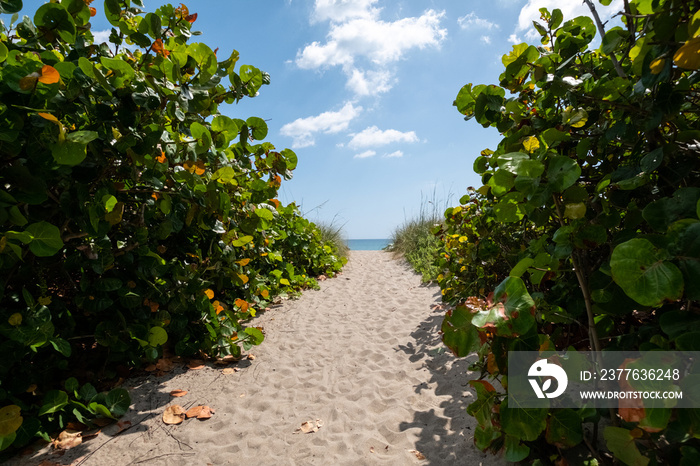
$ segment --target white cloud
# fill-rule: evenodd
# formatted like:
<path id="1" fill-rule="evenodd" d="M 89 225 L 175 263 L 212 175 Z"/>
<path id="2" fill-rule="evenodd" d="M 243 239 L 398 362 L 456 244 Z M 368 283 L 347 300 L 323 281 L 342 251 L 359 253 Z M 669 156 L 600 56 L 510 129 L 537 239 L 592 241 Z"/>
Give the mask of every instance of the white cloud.
<path id="1" fill-rule="evenodd" d="M 486 36 L 481 36 L 480 39 L 482 42 L 488 45 L 491 44 L 492 41 L 490 36 L 484 35 Z"/>
<path id="2" fill-rule="evenodd" d="M 532 25 L 532 21 L 537 21 L 541 23 L 539 8 L 547 8 L 550 12 L 556 8 L 561 9 L 565 22 L 578 16 L 591 16 L 591 12 L 587 6 L 581 2 L 577 1 L 547 0 L 528 0 L 527 4 L 521 8 L 516 29 L 516 33 L 526 31 L 525 37 L 529 40 L 537 40 L 540 36 Z M 609 6 L 604 6 L 597 2 L 595 2 L 596 9 L 603 24 L 618 12 L 624 9 L 623 4 L 623 0 L 613 0 Z"/>
<path id="3" fill-rule="evenodd" d="M 99 30 L 97 31 L 91 31 L 93 35 L 95 40 L 95 44 L 100 44 L 106 42 L 108 42 L 110 34 L 111 34 L 111 30 Z"/>
<path id="4" fill-rule="evenodd" d="M 312 21 L 320 21 L 329 20 L 333 22 L 341 22 L 357 18 L 372 18 L 378 16 L 380 10 L 372 6 L 379 0 L 316 0 Z"/>
<path id="5" fill-rule="evenodd" d="M 366 151 L 355 155 L 354 158 L 367 158 L 376 155 L 376 151 L 370 150 L 368 150 Z"/>
<path id="6" fill-rule="evenodd" d="M 511 34 L 508 38 L 507 40 L 514 45 L 515 45 L 519 44 L 523 42 L 516 34 Z"/>
<path id="7" fill-rule="evenodd" d="M 394 79 L 391 72 L 387 70 L 369 71 L 364 71 L 354 68 L 349 73 L 346 86 L 358 96 L 376 95 L 390 90 Z"/>
<path id="8" fill-rule="evenodd" d="M 383 157 L 392 158 L 398 158 L 403 157 L 404 153 L 401 150 L 397 150 L 397 151 L 387 154 Z"/>
<path id="9" fill-rule="evenodd" d="M 384 130 L 380 130 L 376 125 L 368 128 L 359 133 L 355 133 L 348 144 L 349 148 L 357 148 L 374 147 L 388 144 L 396 142 L 403 142 L 412 143 L 420 141 L 414 131 L 404 132 L 392 129 Z"/>
<path id="10" fill-rule="evenodd" d="M 470 13 L 457 19 L 461 29 L 485 29 L 490 30 L 500 28 L 497 24 L 491 22 L 485 19 L 478 17 L 474 11 Z"/>
<path id="11" fill-rule="evenodd" d="M 329 30 L 325 42 L 315 41 L 298 51 L 295 62 L 298 67 L 304 69 L 324 69 L 340 65 L 348 80 L 346 86 L 357 95 L 375 95 L 388 91 L 395 81 L 393 72 L 387 66 L 402 59 L 408 51 L 430 47 L 439 47 L 447 34 L 447 30 L 439 26 L 445 15 L 445 11 L 426 10 L 421 16 L 403 18 L 393 21 L 384 21 L 379 18 L 380 9 L 373 7 L 377 0 L 317 0 L 312 20 L 329 20 Z"/>
<path id="12" fill-rule="evenodd" d="M 281 135 L 293 138 L 292 148 L 300 148 L 315 145 L 314 135 L 319 132 L 328 133 L 336 133 L 346 130 L 352 120 L 360 114 L 362 107 L 358 106 L 354 106 L 352 102 L 348 102 L 338 111 L 328 111 L 315 116 L 300 118 L 284 125 L 280 130 Z"/>

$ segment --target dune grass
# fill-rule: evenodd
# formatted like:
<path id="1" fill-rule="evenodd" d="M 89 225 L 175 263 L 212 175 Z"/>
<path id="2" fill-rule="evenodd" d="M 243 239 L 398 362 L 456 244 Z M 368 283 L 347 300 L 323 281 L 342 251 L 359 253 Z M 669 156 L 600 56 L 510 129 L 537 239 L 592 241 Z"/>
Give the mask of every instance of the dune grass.
<path id="1" fill-rule="evenodd" d="M 335 221 L 331 222 L 315 222 L 316 225 L 321 233 L 322 240 L 333 244 L 337 250 L 337 254 L 341 257 L 348 258 L 349 249 L 343 228 L 345 225 L 339 225 Z"/>
<path id="2" fill-rule="evenodd" d="M 405 220 L 403 224 L 396 228 L 391 236 L 391 245 L 387 248 L 397 256 L 403 256 L 416 272 L 422 275 L 422 281 L 426 283 L 435 280 L 440 272 L 437 264 L 437 260 L 442 249 L 442 243 L 432 232 L 435 226 L 443 223 L 443 212 L 448 207 L 450 195 L 445 202 L 438 202 L 434 191 L 430 200 L 421 195 L 421 206 L 419 214 L 413 218 Z"/>

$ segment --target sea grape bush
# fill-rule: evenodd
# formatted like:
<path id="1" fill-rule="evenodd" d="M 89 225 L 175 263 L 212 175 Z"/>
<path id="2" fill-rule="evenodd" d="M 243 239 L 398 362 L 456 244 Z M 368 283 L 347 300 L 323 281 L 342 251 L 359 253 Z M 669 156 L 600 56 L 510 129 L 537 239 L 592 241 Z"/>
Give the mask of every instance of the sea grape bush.
<path id="1" fill-rule="evenodd" d="M 594 2 L 586 0 L 593 15 L 565 21 L 560 10 L 541 10 L 541 21 L 533 23 L 541 38 L 541 46 L 518 44 L 502 59 L 505 67 L 498 85 L 465 85 L 453 102 L 461 114 L 485 127 L 496 127 L 504 137 L 495 150 L 484 150 L 473 165 L 482 178 L 484 185 L 461 198 L 461 205 L 447 210 L 445 224 L 438 233 L 445 243 L 439 280 L 445 299 L 456 306 L 447 314 L 442 327 L 444 341 L 459 357 L 477 351 L 481 380 L 471 382 L 477 398 L 466 410 L 479 422 L 473 438 L 480 449 L 503 453 L 508 461 L 534 460 L 537 464 L 560 461 L 568 447 L 590 447 L 593 465 L 602 458 L 595 447 L 599 421 L 603 418 L 605 446 L 621 463 L 632 465 L 663 464 L 697 464 L 700 459 L 700 416 L 697 409 L 674 409 L 672 405 L 630 404 L 611 411 L 526 409 L 508 406 L 502 387 L 507 389 L 507 352 L 515 350 L 700 350 L 700 331 L 700 93 L 700 2 L 671 0 L 626 0 L 620 26 L 597 24 Z M 684 395 L 700 401 L 697 379 L 684 383 Z M 601 39 L 599 48 L 590 48 L 598 31 Z M 592 435 L 583 431 L 586 424 L 592 425 Z"/>
<path id="2" fill-rule="evenodd" d="M 124 391 L 99 395 L 93 385 L 99 376 L 109 377 L 117 369 L 159 359 L 166 344 L 178 355 L 235 356 L 264 340 L 262 330 L 241 324 L 277 298 L 317 284 L 313 276 L 336 273 L 345 262 L 333 245 L 324 243 L 315 225 L 302 218 L 295 205 L 283 206 L 276 198 L 282 179 L 290 179 L 298 159 L 290 149 L 278 150 L 266 139 L 268 128 L 259 117 L 232 118 L 221 113 L 220 106 L 255 96 L 270 77 L 250 64 L 238 65 L 238 51 L 225 53 L 193 40 L 196 15 L 183 6 L 166 5 L 151 13 L 144 12 L 141 0 L 106 0 L 103 5 L 91 6 L 92 0 L 64 0 L 43 4 L 32 17 L 19 18 L 22 0 L 0 0 L 0 19 L 0 286 L 0 450 L 26 444 L 37 434 L 45 437 L 74 417 L 117 416 L 123 413 Z M 108 43 L 96 43 L 88 22 L 100 9 L 113 26 Z M 69 369 L 81 369 L 79 378 L 67 379 Z"/>

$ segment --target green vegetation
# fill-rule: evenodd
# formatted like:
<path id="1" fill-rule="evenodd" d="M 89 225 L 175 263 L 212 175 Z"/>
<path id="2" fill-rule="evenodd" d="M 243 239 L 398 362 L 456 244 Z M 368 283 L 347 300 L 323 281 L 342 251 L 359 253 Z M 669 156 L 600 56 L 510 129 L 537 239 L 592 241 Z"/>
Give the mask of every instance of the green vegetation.
<path id="1" fill-rule="evenodd" d="M 317 222 L 316 225 L 321 235 L 322 242 L 324 243 L 333 245 L 339 257 L 347 257 L 349 252 L 347 241 L 343 230 L 343 226 L 338 226 L 333 222 L 329 223 L 321 222 Z"/>
<path id="2" fill-rule="evenodd" d="M 13 14 L 10 25 L 0 22 L 0 340 L 0 450 L 21 448 L 37 436 L 47 439 L 74 418 L 86 423 L 95 417 L 116 418 L 129 407 L 128 391 L 107 389 L 116 373 L 160 359 L 165 345 L 178 355 L 235 356 L 264 340 L 262 330 L 243 324 L 278 296 L 296 293 L 317 284 L 313 276 L 336 273 L 345 262 L 335 245 L 325 241 L 317 227 L 302 217 L 294 205 L 283 206 L 276 198 L 282 179 L 289 179 L 298 161 L 295 153 L 266 142 L 267 126 L 261 118 L 231 118 L 222 114 L 219 106 L 255 96 L 270 76 L 251 65 L 238 65 L 239 52 L 212 51 L 207 45 L 191 41 L 196 14 L 166 4 L 154 13 L 143 13 L 141 0 L 105 0 L 103 12 L 112 25 L 111 46 L 95 43 L 88 21 L 98 10 L 82 0 L 57 1 L 41 5 L 34 16 L 18 21 L 22 0 L 0 1 L 0 13 Z"/>
<path id="3" fill-rule="evenodd" d="M 565 21 L 560 10 L 542 10 L 542 22 L 534 22 L 543 45 L 518 44 L 502 59 L 505 69 L 498 85 L 465 85 L 453 102 L 461 114 L 485 127 L 496 127 L 504 137 L 495 150 L 485 149 L 473 164 L 484 185 L 464 196 L 458 206 L 447 209 L 440 235 L 445 245 L 439 281 L 445 300 L 457 306 L 447 314 L 442 327 L 444 343 L 459 357 L 477 351 L 478 360 L 473 367 L 486 379 L 495 379 L 507 387 L 507 351 L 524 350 L 697 350 L 700 324 L 700 159 L 697 152 L 700 139 L 700 4 L 696 1 L 660 0 L 632 0 L 625 3 L 621 26 L 605 31 L 588 16 Z M 559 463 L 568 447 L 589 446 L 592 465 L 604 460 L 597 449 L 606 447 L 621 463 L 638 466 L 650 464 L 695 464 L 700 456 L 700 418 L 695 410 L 677 410 L 672 402 L 661 406 L 645 400 L 644 405 L 610 410 L 581 409 L 577 410 L 524 409 L 508 406 L 503 392 L 486 380 L 471 381 L 477 398 L 466 410 L 479 422 L 473 437 L 478 448 L 503 453 L 507 461 L 535 460 L 533 464 Z M 605 446 L 596 447 L 598 426 L 603 418 Z M 603 38 L 599 49 L 589 49 L 597 30 Z M 584 422 L 594 425 L 593 436 L 583 429 Z"/>
<path id="4" fill-rule="evenodd" d="M 436 280 L 440 269 L 437 265 L 437 260 L 442 252 L 442 242 L 434 235 L 435 228 L 443 223 L 441 211 L 436 200 L 434 193 L 431 200 L 422 199 L 419 215 L 405 222 L 394 230 L 391 236 L 391 242 L 387 250 L 393 252 L 396 256 L 403 257 L 422 277 L 422 281 L 426 283 Z"/>

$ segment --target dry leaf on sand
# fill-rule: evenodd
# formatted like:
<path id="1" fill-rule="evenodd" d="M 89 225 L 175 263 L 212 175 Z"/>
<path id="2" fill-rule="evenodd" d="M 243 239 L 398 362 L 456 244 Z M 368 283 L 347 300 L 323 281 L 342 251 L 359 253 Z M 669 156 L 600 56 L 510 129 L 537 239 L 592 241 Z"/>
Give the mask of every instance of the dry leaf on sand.
<path id="1" fill-rule="evenodd" d="M 426 458 L 422 453 L 416 450 L 409 450 L 409 452 L 414 454 L 418 460 L 425 460 Z"/>
<path id="2" fill-rule="evenodd" d="M 178 390 L 173 390 L 170 392 L 170 396 L 173 397 L 181 397 L 187 394 L 189 392 L 185 390 L 181 390 L 177 389 Z"/>
<path id="3" fill-rule="evenodd" d="M 161 371 L 166 372 L 172 371 L 174 365 L 171 359 L 161 358 L 156 364 L 156 368 Z"/>
<path id="4" fill-rule="evenodd" d="M 157 368 L 155 364 L 149 364 L 144 370 L 148 372 L 152 372 L 156 370 Z"/>
<path id="5" fill-rule="evenodd" d="M 235 373 L 235 370 L 232 368 L 226 368 L 222 370 L 222 374 L 227 375 L 229 375 Z"/>
<path id="6" fill-rule="evenodd" d="M 293 433 L 314 433 L 318 431 L 322 427 L 323 423 L 319 418 L 315 421 L 307 421 L 301 424 L 301 426 Z"/>
<path id="7" fill-rule="evenodd" d="M 204 405 L 199 405 L 201 406 L 196 406 L 189 409 L 185 414 L 187 418 L 195 417 L 199 419 L 207 419 L 211 418 L 211 417 L 214 412 L 215 411 L 208 406 Z"/>
<path id="8" fill-rule="evenodd" d="M 121 421 L 117 423 L 118 431 L 113 435 L 116 435 L 131 427 L 133 422 L 129 421 Z"/>
<path id="9" fill-rule="evenodd" d="M 205 361 L 199 360 L 191 360 L 187 365 L 188 368 L 192 370 L 196 370 L 201 369 L 205 367 L 204 362 Z"/>
<path id="10" fill-rule="evenodd" d="M 255 360 L 256 358 L 256 356 L 252 354 L 249 354 L 247 357 L 248 360 Z"/>
<path id="11" fill-rule="evenodd" d="M 101 434 L 101 429 L 94 432 L 87 434 L 83 433 L 81 436 L 84 442 L 85 441 L 90 440 L 96 437 L 100 434 Z"/>
<path id="12" fill-rule="evenodd" d="M 162 419 L 164 423 L 170 425 L 174 425 L 182 423 L 184 418 L 185 410 L 179 405 L 172 405 L 165 409 Z"/>
<path id="13" fill-rule="evenodd" d="M 61 449 L 66 450 L 77 446 L 82 443 L 81 432 L 68 429 L 60 433 L 57 439 L 54 440 L 53 444 L 56 449 Z"/>

